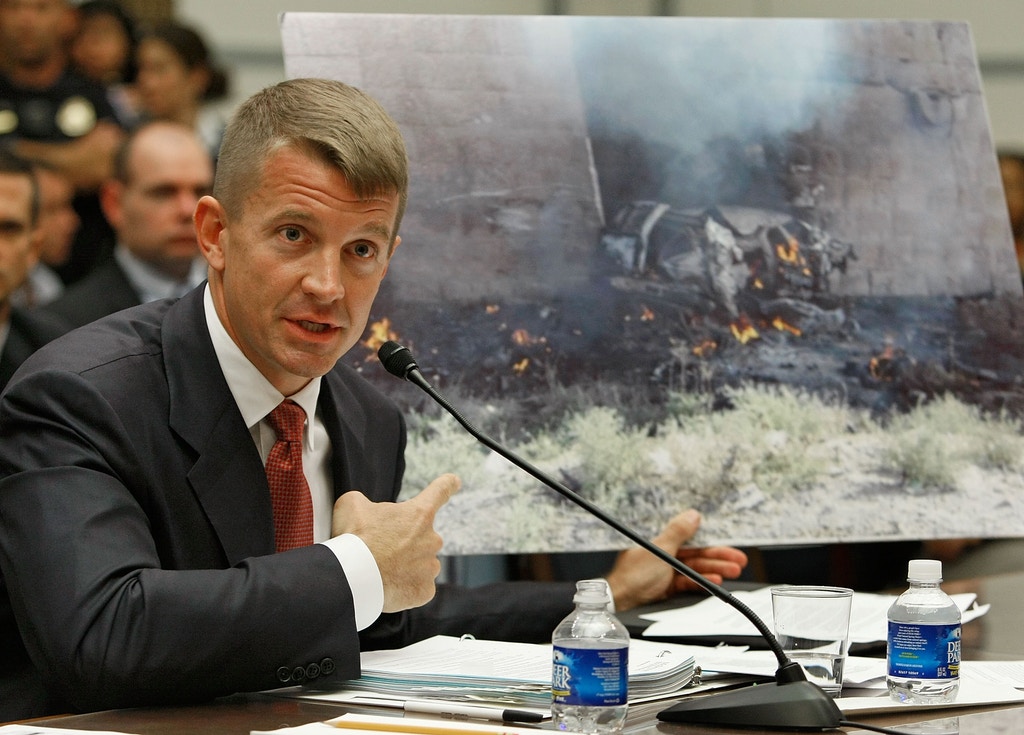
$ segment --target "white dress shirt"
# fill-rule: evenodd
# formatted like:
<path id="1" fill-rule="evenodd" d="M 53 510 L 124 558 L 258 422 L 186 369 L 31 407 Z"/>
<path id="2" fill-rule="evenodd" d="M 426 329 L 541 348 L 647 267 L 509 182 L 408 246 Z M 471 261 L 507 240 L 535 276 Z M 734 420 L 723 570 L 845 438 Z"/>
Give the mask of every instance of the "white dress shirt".
<path id="1" fill-rule="evenodd" d="M 206 320 L 217 358 L 230 390 L 264 462 L 276 440 L 275 432 L 266 420 L 269 413 L 287 397 L 305 409 L 307 419 L 303 432 L 302 460 L 304 473 L 311 491 L 314 515 L 314 541 L 326 545 L 334 552 L 342 566 L 352 591 L 357 629 L 362 631 L 378 618 L 383 608 L 383 586 L 379 569 L 369 549 L 358 536 L 347 534 L 331 538 L 332 515 L 334 498 L 332 481 L 330 440 L 317 407 L 321 378 L 314 379 L 301 390 L 290 396 L 283 396 L 244 355 L 227 332 L 215 310 L 209 284 L 203 293 Z"/>

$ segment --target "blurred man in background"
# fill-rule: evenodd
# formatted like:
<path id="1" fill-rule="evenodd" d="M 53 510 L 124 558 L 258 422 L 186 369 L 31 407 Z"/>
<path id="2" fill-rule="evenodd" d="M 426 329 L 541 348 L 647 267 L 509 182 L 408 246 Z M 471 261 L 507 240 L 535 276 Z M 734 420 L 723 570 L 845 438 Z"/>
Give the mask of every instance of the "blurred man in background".
<path id="1" fill-rule="evenodd" d="M 40 346 L 60 335 L 66 329 L 43 315 L 33 314 L 11 304 L 11 295 L 23 285 L 38 256 L 38 241 L 40 234 L 36 226 L 39 202 L 31 164 L 0 146 L 0 392 L 4 388 L 19 365 Z"/>
<path id="2" fill-rule="evenodd" d="M 163 298 L 181 296 L 203 281 L 206 275 L 206 264 L 198 249 L 192 218 L 198 199 L 210 191 L 213 183 L 213 164 L 204 144 L 190 128 L 172 122 L 152 122 L 134 130 L 115 156 L 114 176 L 101 187 L 100 196 L 103 212 L 115 231 L 115 248 L 112 256 L 81 281 L 73 285 L 46 309 L 72 326 L 79 326 L 122 309 Z"/>

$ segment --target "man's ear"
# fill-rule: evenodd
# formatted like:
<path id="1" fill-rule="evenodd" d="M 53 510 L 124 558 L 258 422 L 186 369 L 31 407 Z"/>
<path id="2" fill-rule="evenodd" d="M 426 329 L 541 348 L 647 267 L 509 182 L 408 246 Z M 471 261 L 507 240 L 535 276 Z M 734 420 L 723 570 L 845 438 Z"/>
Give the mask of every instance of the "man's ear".
<path id="1" fill-rule="evenodd" d="M 212 196 L 206 195 L 199 199 L 193 216 L 197 240 L 200 250 L 211 268 L 217 271 L 223 271 L 225 262 L 225 248 L 229 235 L 227 228 L 227 218 L 223 206 Z"/>
<path id="2" fill-rule="evenodd" d="M 119 230 L 123 220 L 122 216 L 123 208 L 122 203 L 125 187 L 123 183 L 115 179 L 110 179 L 102 183 L 99 189 L 99 201 L 104 217 L 115 231 Z"/>

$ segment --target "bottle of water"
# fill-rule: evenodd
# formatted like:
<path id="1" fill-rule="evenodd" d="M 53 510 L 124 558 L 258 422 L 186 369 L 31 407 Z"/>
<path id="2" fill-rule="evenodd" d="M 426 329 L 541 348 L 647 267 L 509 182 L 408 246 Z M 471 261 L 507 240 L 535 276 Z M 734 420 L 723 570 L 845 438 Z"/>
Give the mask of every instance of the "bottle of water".
<path id="1" fill-rule="evenodd" d="M 942 578 L 942 562 L 935 560 L 911 560 L 908 566 L 909 589 L 899 596 L 888 611 L 887 666 L 887 686 L 892 699 L 899 702 L 938 703 L 954 701 L 958 690 L 961 647 L 961 615 L 957 606 L 939 586 Z"/>
<path id="2" fill-rule="evenodd" d="M 627 710 L 629 633 L 620 621 L 608 610 L 610 596 L 607 584 L 603 579 L 579 580 L 574 598 L 576 609 L 557 626 L 553 634 L 552 713 L 555 726 L 561 731 L 587 734 L 620 732 Z"/>

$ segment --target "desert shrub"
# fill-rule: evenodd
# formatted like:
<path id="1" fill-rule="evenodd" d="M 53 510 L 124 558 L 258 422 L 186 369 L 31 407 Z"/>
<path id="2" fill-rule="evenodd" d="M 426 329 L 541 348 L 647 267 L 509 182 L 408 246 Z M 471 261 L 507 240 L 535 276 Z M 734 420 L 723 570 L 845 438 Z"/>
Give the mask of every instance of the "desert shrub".
<path id="1" fill-rule="evenodd" d="M 681 426 L 694 419 L 699 419 L 708 415 L 712 408 L 713 395 L 709 393 L 677 391 L 673 391 L 668 394 L 665 408 L 668 420 L 673 420 Z"/>
<path id="2" fill-rule="evenodd" d="M 460 476 L 466 486 L 482 480 L 482 464 L 487 451 L 450 416 L 444 414 L 435 418 L 419 417 L 414 428 L 410 425 L 406 454 L 407 464 L 402 493 L 403 498 L 414 496 L 434 479 L 443 473 L 452 472 Z"/>
<path id="3" fill-rule="evenodd" d="M 958 475 L 971 464 L 984 468 L 1012 471 L 1021 467 L 1024 442 L 1021 437 L 1019 422 L 1007 416 L 990 416 L 950 395 L 944 395 L 891 419 L 887 432 L 891 440 L 886 456 L 889 467 L 901 475 L 909 486 L 950 490 L 956 487 Z"/>
<path id="4" fill-rule="evenodd" d="M 621 417 L 614 409 L 603 407 L 596 407 L 569 417 L 562 431 L 566 441 L 578 459 L 578 473 L 592 498 L 612 508 L 624 501 L 629 491 L 643 485 L 649 474 L 649 442 L 645 432 L 625 426 Z"/>
<path id="5" fill-rule="evenodd" d="M 885 458 L 891 469 L 898 473 L 905 484 L 911 487 L 926 489 L 953 490 L 956 486 L 956 479 L 960 464 L 956 457 L 948 451 L 947 442 L 933 433 L 925 431 L 912 431 L 903 433 L 894 433 L 885 453 Z"/>
<path id="6" fill-rule="evenodd" d="M 813 449 L 845 431 L 850 421 L 846 407 L 827 403 L 813 395 L 789 388 L 748 386 L 732 390 L 728 395 L 734 408 L 709 415 L 708 431 L 731 445 L 729 470 L 734 479 L 748 476 L 766 493 L 776 493 L 807 487 L 815 482 L 827 469 L 827 460 Z"/>

